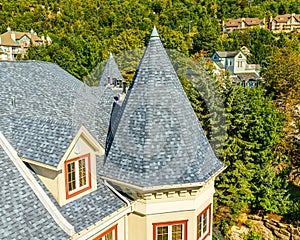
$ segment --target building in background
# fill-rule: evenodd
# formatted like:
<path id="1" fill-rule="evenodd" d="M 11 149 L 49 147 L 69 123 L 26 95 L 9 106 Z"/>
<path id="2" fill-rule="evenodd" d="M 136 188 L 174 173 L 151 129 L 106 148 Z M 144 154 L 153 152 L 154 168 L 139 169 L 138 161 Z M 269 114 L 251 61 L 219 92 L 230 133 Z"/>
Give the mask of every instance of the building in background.
<path id="1" fill-rule="evenodd" d="M 260 72 L 260 64 L 247 64 L 247 55 L 242 51 L 217 51 L 211 56 L 210 60 L 214 63 L 214 74 L 218 76 L 219 75 L 225 72 L 229 73 L 229 78 L 235 83 L 245 86 L 254 87 L 259 85 L 261 81 Z M 251 52 L 246 51 L 248 55 Z M 248 48 L 243 48 L 246 50 Z"/>
<path id="2" fill-rule="evenodd" d="M 246 30 L 244 29 L 256 27 L 265 28 L 265 19 L 251 18 L 239 18 L 237 19 L 232 19 L 226 22 L 223 22 L 223 34 L 231 33 L 232 32 Z"/>
<path id="3" fill-rule="evenodd" d="M 277 33 L 281 32 L 285 32 L 300 31 L 300 14 L 296 14 L 295 13 L 291 14 L 277 15 L 275 18 L 271 17 L 270 16 L 269 24 L 269 28 L 272 32 Z"/>
<path id="4" fill-rule="evenodd" d="M 0 35 L 0 60 L 7 60 L 11 61 L 16 59 L 18 55 L 22 58 L 27 52 L 28 49 L 31 44 L 35 46 L 43 46 L 48 44 L 48 45 L 52 43 L 51 39 L 48 35 L 46 38 L 43 35 L 41 38 L 37 36 L 37 32 L 36 34 L 31 28 L 31 31 L 27 33 L 28 32 L 22 32 L 12 31 L 10 27 L 8 27 L 6 32 Z"/>

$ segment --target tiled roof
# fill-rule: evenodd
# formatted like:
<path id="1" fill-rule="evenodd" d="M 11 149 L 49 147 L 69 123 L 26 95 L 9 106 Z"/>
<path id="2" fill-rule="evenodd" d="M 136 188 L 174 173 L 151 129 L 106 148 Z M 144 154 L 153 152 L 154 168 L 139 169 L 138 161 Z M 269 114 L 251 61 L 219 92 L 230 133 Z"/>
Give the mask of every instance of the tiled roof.
<path id="1" fill-rule="evenodd" d="M 18 43 L 13 41 L 11 37 L 11 32 L 6 32 L 0 35 L 1 40 L 0 45 L 3 46 L 9 46 L 20 47 L 20 43 L 19 45 Z"/>
<path id="2" fill-rule="evenodd" d="M 33 43 L 39 42 L 43 42 L 43 40 L 37 36 L 36 35 L 24 32 L 10 31 L 8 32 L 6 32 L 0 35 L 1 41 L 0 45 L 5 46 L 21 46 L 18 43 L 13 41 L 11 35 L 12 33 L 15 34 L 15 39 L 18 40 L 22 38 L 22 37 L 26 35 L 29 39 L 30 38 Z"/>
<path id="3" fill-rule="evenodd" d="M 19 118 L 16 116 L 11 116 L 7 117 L 2 117 L 0 121 L 0 129 L 4 129 L 7 134 L 7 138 L 15 148 L 20 157 L 44 163 L 53 166 L 57 166 L 79 129 L 79 127 L 71 124 L 66 124 L 59 122 L 54 122 L 35 119 L 27 118 Z"/>
<path id="4" fill-rule="evenodd" d="M 299 23 L 300 21 L 300 14 L 286 14 L 282 15 L 278 15 L 272 20 L 277 22 L 280 23 L 287 23 L 288 21 L 291 17 L 295 17 L 295 18 Z"/>
<path id="5" fill-rule="evenodd" d="M 185 94 L 180 82 L 155 29 L 151 35 L 150 40 L 122 106 L 120 121 L 102 171 L 103 176 L 112 179 L 118 180 L 143 187 L 201 182 L 205 181 L 222 168 L 223 164 L 216 157 Z"/>
<path id="6" fill-rule="evenodd" d="M 103 72 L 99 81 L 99 82 L 98 86 L 101 87 L 105 86 L 108 84 L 114 84 L 113 79 L 122 80 L 123 82 L 123 78 L 115 61 L 112 54 L 110 52 L 110 55 L 107 61 Z"/>
<path id="7" fill-rule="evenodd" d="M 108 216 L 126 205 L 126 203 L 109 190 L 104 184 L 99 174 L 97 176 L 97 190 L 90 193 L 68 203 L 62 206 L 59 206 L 56 201 L 39 178 L 35 176 L 37 180 L 44 190 L 48 195 L 51 200 L 56 206 L 60 212 L 67 220 L 71 224 L 75 227 L 75 231 L 78 232 L 96 223 L 102 219 Z M 97 157 L 97 173 L 101 172 L 99 171 L 103 163 L 103 156 L 101 157 Z"/>
<path id="8" fill-rule="evenodd" d="M 243 22 L 245 22 L 246 25 L 251 26 L 260 25 L 258 24 L 263 23 L 263 20 L 261 20 L 257 18 L 239 18 L 237 19 L 232 19 L 224 23 L 227 27 L 237 27 Z"/>
<path id="9" fill-rule="evenodd" d="M 38 199 L 33 191 L 21 175 L 20 173 L 11 160 L 0 146 L 0 177 L 2 180 L 0 191 L 1 191 L 0 206 L 0 238 L 9 240 L 12 239 L 34 239 L 38 240 L 43 239 L 68 239 L 68 235 L 57 225 L 49 213 Z"/>
<path id="10" fill-rule="evenodd" d="M 216 52 L 219 56 L 219 57 L 223 58 L 232 57 L 236 56 L 239 52 L 240 51 L 216 51 Z"/>
<path id="11" fill-rule="evenodd" d="M 56 65 L 51 63 L 32 61 L 0 62 L 0 114 L 2 121 L 7 120 L 0 127 L 3 132 L 10 131 L 10 136 L 17 140 L 12 142 L 12 145 L 27 157 L 34 157 L 38 161 L 48 164 L 55 165 L 60 160 L 60 156 L 65 153 L 65 149 L 78 126 L 84 125 L 104 147 L 109 124 L 110 113 L 112 108 L 113 97 L 118 94 L 121 90 L 115 90 L 110 87 L 102 89 L 88 87 L 80 81 Z M 27 139 L 30 141 L 20 141 L 28 137 L 35 132 L 42 134 L 50 133 L 54 136 L 43 136 Z M 11 130 L 12 128 L 17 131 L 15 136 Z M 12 115 L 12 117 L 5 118 L 3 117 Z M 53 156 L 47 156 L 48 152 Z M 43 138 L 43 145 L 40 143 Z M 59 147 L 60 143 L 64 143 Z M 46 153 L 44 148 L 46 146 Z"/>
<path id="12" fill-rule="evenodd" d="M 255 80 L 260 78 L 258 74 L 254 73 L 243 73 L 239 74 L 236 74 L 239 80 L 244 81 L 248 81 L 252 79 Z"/>

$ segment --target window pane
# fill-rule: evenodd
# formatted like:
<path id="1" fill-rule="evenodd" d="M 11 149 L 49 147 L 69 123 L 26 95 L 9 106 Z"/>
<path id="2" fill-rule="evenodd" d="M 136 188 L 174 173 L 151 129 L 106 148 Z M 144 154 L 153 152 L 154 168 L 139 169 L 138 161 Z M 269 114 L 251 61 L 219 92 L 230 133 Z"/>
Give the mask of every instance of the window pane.
<path id="1" fill-rule="evenodd" d="M 85 159 L 80 159 L 78 163 L 79 171 L 79 187 L 83 187 L 82 186 L 86 185 L 86 168 Z"/>
<path id="2" fill-rule="evenodd" d="M 72 162 L 67 165 L 68 177 L 68 190 L 70 191 L 74 190 L 76 186 L 75 177 L 75 162 Z"/>
<path id="3" fill-rule="evenodd" d="M 201 232 L 202 224 L 202 217 L 201 215 L 198 219 L 197 227 L 198 233 L 198 237 L 201 237 L 202 235 L 202 230 Z"/>
<path id="4" fill-rule="evenodd" d="M 113 233 L 111 232 L 106 235 L 105 236 L 105 240 L 113 240 Z"/>
<path id="5" fill-rule="evenodd" d="M 157 240 L 168 240 L 168 226 L 160 226 L 162 227 L 157 227 Z"/>
<path id="6" fill-rule="evenodd" d="M 172 240 L 180 240 L 184 239 L 182 237 L 182 230 L 183 232 L 182 227 L 183 227 L 181 223 L 180 225 L 173 225 L 172 228 Z"/>
<path id="7" fill-rule="evenodd" d="M 203 233 L 206 233 L 208 225 L 207 227 L 208 212 L 208 209 L 203 215 Z"/>

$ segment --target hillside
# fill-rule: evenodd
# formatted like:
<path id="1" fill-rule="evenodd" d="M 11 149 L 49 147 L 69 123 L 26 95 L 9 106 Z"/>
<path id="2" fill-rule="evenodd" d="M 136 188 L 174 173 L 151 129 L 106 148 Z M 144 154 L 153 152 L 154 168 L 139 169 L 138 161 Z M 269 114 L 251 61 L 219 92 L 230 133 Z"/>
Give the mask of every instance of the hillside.
<path id="1" fill-rule="evenodd" d="M 300 164 L 300 146 L 299 142 L 300 114 L 299 106 L 300 92 L 300 34 L 295 32 L 287 34 L 274 34 L 267 29 L 255 28 L 222 36 L 222 22 L 232 18 L 247 17 L 268 18 L 277 14 L 300 13 L 300 5 L 298 0 L 263 1 L 259 0 L 246 1 L 220 0 L 207 1 L 203 0 L 162 0 L 134 0 L 130 1 L 110 0 L 105 1 L 95 0 L 80 1 L 76 0 L 19 0 L 13 1 L 3 0 L 0 10 L 0 32 L 5 32 L 7 27 L 17 31 L 29 31 L 31 28 L 40 35 L 49 35 L 54 44 L 44 47 L 31 47 L 26 58 L 54 62 L 82 81 L 86 81 L 89 74 L 100 63 L 106 60 L 110 52 L 116 54 L 144 47 L 154 25 L 156 25 L 165 47 L 179 52 L 198 60 L 217 50 L 236 50 L 245 45 L 252 52 L 249 63 L 260 63 L 263 67 L 262 75 L 265 79 L 265 86 L 255 89 L 248 89 L 226 83 L 218 89 L 222 98 L 226 115 L 226 137 L 220 158 L 228 166 L 225 172 L 217 179 L 216 188 L 217 225 L 226 234 L 230 225 L 235 224 L 243 213 L 277 214 L 281 216 L 283 221 L 297 225 L 300 220 L 300 182 L 296 182 Z M 213 126 L 218 126 L 220 119 L 212 119 L 213 114 L 198 89 L 209 89 L 209 86 L 192 85 L 188 80 L 181 80 L 192 105 L 209 138 L 211 137 Z M 126 72 L 128 79 L 133 75 L 132 68 Z M 215 96 L 211 92 L 205 99 L 210 99 Z"/>

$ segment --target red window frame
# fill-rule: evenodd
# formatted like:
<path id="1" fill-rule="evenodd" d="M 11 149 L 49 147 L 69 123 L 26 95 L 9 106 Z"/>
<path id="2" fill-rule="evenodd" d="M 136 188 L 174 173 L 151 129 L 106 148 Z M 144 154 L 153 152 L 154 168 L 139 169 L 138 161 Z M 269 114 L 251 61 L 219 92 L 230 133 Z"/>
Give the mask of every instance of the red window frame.
<path id="1" fill-rule="evenodd" d="M 183 224 L 184 230 L 184 240 L 188 240 L 187 236 L 188 236 L 187 232 L 188 228 L 187 224 L 188 220 L 183 220 L 179 221 L 164 222 L 154 223 L 153 224 L 153 240 L 157 240 L 157 235 L 156 237 L 157 231 L 157 227 L 164 226 L 176 225 Z"/>
<path id="2" fill-rule="evenodd" d="M 200 236 L 199 235 L 198 223 L 202 215 L 208 210 L 208 231 L 206 235 L 201 238 L 201 240 L 203 240 L 207 238 L 207 237 L 211 235 L 211 231 L 212 217 L 211 208 L 212 204 L 209 204 L 197 217 L 197 239 L 199 240 Z"/>
<path id="3" fill-rule="evenodd" d="M 118 240 L 117 228 L 117 224 L 115 225 L 104 232 L 102 233 L 98 236 L 92 239 L 95 240 L 102 240 L 100 239 L 111 232 L 114 232 L 115 238 L 114 240 Z"/>
<path id="4" fill-rule="evenodd" d="M 70 159 L 64 162 L 65 180 L 66 195 L 66 199 L 68 199 L 77 195 L 81 193 L 90 189 L 91 189 L 92 186 L 91 181 L 91 164 L 90 153 L 84 155 L 71 159 Z M 77 191 L 72 191 L 72 193 L 69 192 L 68 185 L 68 169 L 67 167 L 69 163 L 74 162 L 87 157 L 87 180 L 88 184 L 87 187 L 80 189 Z"/>

